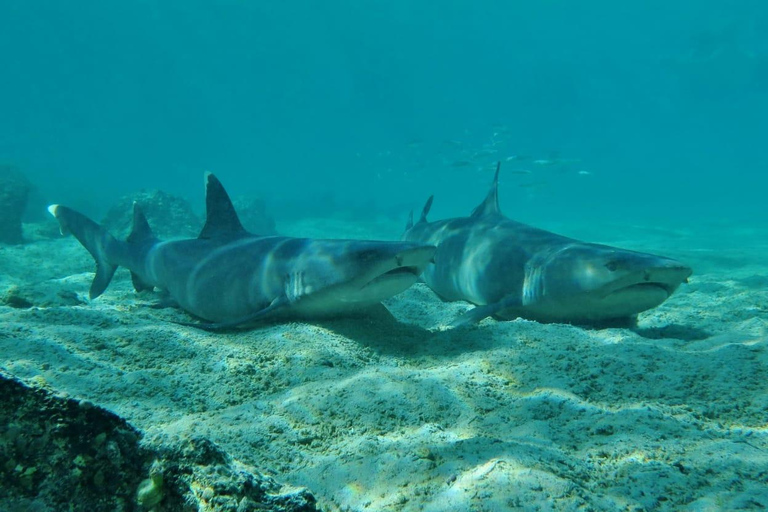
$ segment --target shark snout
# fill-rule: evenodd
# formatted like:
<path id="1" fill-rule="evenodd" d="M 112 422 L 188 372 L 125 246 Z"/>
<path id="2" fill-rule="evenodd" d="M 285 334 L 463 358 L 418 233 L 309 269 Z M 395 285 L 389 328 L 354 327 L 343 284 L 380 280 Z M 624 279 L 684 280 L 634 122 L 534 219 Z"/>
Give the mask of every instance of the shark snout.
<path id="1" fill-rule="evenodd" d="M 692 269 L 689 267 L 673 260 L 668 260 L 661 265 L 645 270 L 644 277 L 644 282 L 658 283 L 663 287 L 671 294 L 677 287 L 688 279 L 692 273 Z"/>
<path id="2" fill-rule="evenodd" d="M 621 270 L 610 272 L 618 274 L 616 279 L 605 287 L 605 293 L 609 294 L 624 290 L 633 289 L 637 290 L 644 289 L 649 291 L 654 289 L 665 292 L 667 297 L 673 293 L 692 273 L 692 268 L 672 259 L 649 256 L 645 258 L 639 258 Z"/>
<path id="3" fill-rule="evenodd" d="M 406 287 L 414 282 L 432 260 L 436 250 L 436 246 L 408 243 L 404 243 L 399 247 L 393 247 L 388 257 L 384 257 L 378 265 L 374 266 L 364 281 L 364 286 L 378 285 L 386 281 L 410 282 Z"/>
<path id="4" fill-rule="evenodd" d="M 414 247 L 402 250 L 395 255 L 395 261 L 398 267 L 412 267 L 419 270 L 418 273 L 419 275 L 429 263 L 433 261 L 436 247 L 431 245 L 420 245 Z"/>
<path id="5" fill-rule="evenodd" d="M 436 250 L 434 246 L 411 243 L 399 243 L 387 242 L 378 246 L 376 251 L 367 250 L 365 258 L 370 269 L 347 284 L 341 300 L 346 303 L 371 304 L 384 300 L 405 290 L 416 282 L 418 278 L 432 259 Z"/>

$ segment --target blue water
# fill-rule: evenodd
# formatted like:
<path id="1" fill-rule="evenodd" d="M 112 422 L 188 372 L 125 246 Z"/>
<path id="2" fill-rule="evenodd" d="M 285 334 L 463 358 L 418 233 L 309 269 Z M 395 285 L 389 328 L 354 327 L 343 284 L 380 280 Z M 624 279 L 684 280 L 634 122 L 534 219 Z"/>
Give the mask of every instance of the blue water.
<path id="1" fill-rule="evenodd" d="M 141 188 L 161 188 L 201 204 L 203 170 L 214 170 L 234 194 L 265 196 L 276 216 L 333 215 L 345 209 L 359 214 L 404 216 L 435 192 L 435 216 L 464 215 L 482 198 L 492 175 L 489 165 L 517 154 L 528 158 L 504 163 L 506 173 L 502 175 L 502 206 L 510 216 L 524 220 L 571 218 L 689 222 L 692 218 L 739 222 L 764 219 L 768 161 L 768 7 L 764 1 L 612 2 L 407 1 L 263 2 L 249 1 L 79 2 L 4 0 L 0 5 L 0 162 L 13 164 L 27 172 L 38 187 L 35 212 L 51 201 L 70 204 L 93 214 L 103 213 L 118 197 Z M 556 165 L 533 164 L 533 160 L 556 160 Z"/>

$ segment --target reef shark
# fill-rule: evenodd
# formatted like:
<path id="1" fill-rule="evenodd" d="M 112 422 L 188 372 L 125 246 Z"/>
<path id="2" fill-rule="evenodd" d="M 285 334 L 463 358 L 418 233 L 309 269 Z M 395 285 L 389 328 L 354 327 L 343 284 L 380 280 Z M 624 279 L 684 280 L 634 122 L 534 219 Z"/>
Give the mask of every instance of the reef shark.
<path id="1" fill-rule="evenodd" d="M 91 300 L 103 294 L 119 265 L 130 270 L 136 291 L 163 289 L 179 307 L 209 323 L 188 324 L 207 329 L 219 329 L 248 326 L 260 320 L 286 317 L 299 318 L 327 317 L 372 306 L 403 291 L 413 284 L 434 255 L 435 247 L 424 243 L 347 240 L 330 240 L 254 235 L 244 229 L 225 189 L 212 173 L 206 175 L 206 222 L 197 239 L 161 241 L 155 237 L 138 205 L 134 203 L 132 231 L 125 241 L 117 240 L 102 227 L 82 214 L 64 206 L 52 205 L 48 210 L 59 222 L 62 234 L 72 233 L 96 260 L 96 274 L 89 291 Z"/>
<path id="2" fill-rule="evenodd" d="M 637 314 L 662 304 L 692 273 L 690 268 L 673 259 L 575 240 L 511 220 L 501 213 L 498 202 L 499 163 L 486 199 L 467 217 L 428 222 L 427 218 L 434 196 L 428 199 L 418 222 L 414 225 L 412 211 L 402 240 L 438 246 L 434 259 L 424 271 L 423 279 L 436 294 L 446 301 L 464 300 L 477 305 L 450 325 L 455 326 L 479 321 L 489 316 L 504 319 L 524 318 L 536 321 L 593 325 L 612 324 L 623 325 L 636 323 Z"/>

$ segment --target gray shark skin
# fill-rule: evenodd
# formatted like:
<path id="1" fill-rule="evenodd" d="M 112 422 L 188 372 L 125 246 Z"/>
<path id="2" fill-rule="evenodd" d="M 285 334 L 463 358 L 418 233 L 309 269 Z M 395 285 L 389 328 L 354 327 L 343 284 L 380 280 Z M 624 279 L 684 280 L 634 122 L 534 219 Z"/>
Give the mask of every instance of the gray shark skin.
<path id="1" fill-rule="evenodd" d="M 184 310 L 210 323 L 188 324 L 210 330 L 249 326 L 264 319 L 328 317 L 367 308 L 403 291 L 415 282 L 434 254 L 435 247 L 420 243 L 314 239 L 255 235 L 245 231 L 224 188 L 214 175 L 206 174 L 206 223 L 197 239 L 161 241 L 154 236 L 145 217 L 135 203 L 132 232 L 125 241 L 116 240 L 103 228 L 80 213 L 60 205 L 53 205 L 48 209 L 59 222 L 62 234 L 72 233 L 96 260 L 97 271 L 89 293 L 92 300 L 104 292 L 118 266 L 130 269 L 135 290 L 163 289 Z"/>
<path id="2" fill-rule="evenodd" d="M 601 326 L 611 324 L 633 324 L 640 312 L 656 307 L 666 300 L 692 273 L 690 268 L 673 259 L 575 240 L 511 220 L 502 214 L 498 205 L 498 165 L 492 186 L 485 200 L 467 217 L 431 222 L 426 221 L 433 197 L 429 198 L 418 222 L 414 226 L 412 214 L 402 240 L 438 246 L 434 262 L 428 265 L 423 274 L 424 281 L 441 299 L 449 301 L 465 300 L 478 306 L 450 324 L 456 326 L 479 321 L 489 316 L 504 319 L 522 318 L 545 322 Z"/>

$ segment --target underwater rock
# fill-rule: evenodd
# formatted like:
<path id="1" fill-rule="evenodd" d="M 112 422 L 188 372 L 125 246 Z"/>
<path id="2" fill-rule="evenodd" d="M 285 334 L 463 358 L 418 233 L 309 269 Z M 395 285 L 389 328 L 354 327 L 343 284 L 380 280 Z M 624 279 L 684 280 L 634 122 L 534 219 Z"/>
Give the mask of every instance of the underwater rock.
<path id="1" fill-rule="evenodd" d="M 35 510 L 43 512 L 63 510 L 97 512 L 112 512 L 146 510 L 163 511 L 190 511 L 205 510 L 227 512 L 309 512 L 317 510 L 314 496 L 304 488 L 285 490 L 277 482 L 232 459 L 208 439 L 198 438 L 165 442 L 144 440 L 141 432 L 118 416 L 89 402 L 58 396 L 42 387 L 31 387 L 7 374 L 0 372 L 0 474 L 0 491 L 3 512 Z M 37 382 L 44 385 L 44 379 L 37 376 Z"/>
<path id="2" fill-rule="evenodd" d="M 273 235 L 277 234 L 274 220 L 266 211 L 266 205 L 263 199 L 259 198 L 241 197 L 233 199 L 233 204 L 243 226 L 249 232 L 260 235 Z"/>
<path id="3" fill-rule="evenodd" d="M 16 284 L 7 288 L 0 296 L 0 304 L 2 304 L 12 308 L 23 309 L 34 307 L 34 302 L 30 301 Z"/>
<path id="4" fill-rule="evenodd" d="M 126 238 L 130 231 L 132 222 L 133 201 L 138 202 L 146 216 L 155 234 L 162 239 L 175 238 L 196 237 L 202 227 L 202 223 L 195 214 L 186 200 L 159 190 L 150 190 L 124 196 L 108 211 L 102 222 L 117 238 Z M 262 199 L 240 197 L 233 202 L 242 224 L 249 232 L 261 235 L 271 235 L 276 234 L 274 219 L 266 213 L 265 203 Z"/>
<path id="5" fill-rule="evenodd" d="M 5 288 L 0 285 L 0 305 L 6 306 L 17 309 L 26 309 L 34 307 L 49 307 L 72 306 L 81 305 L 85 303 L 77 294 L 71 291 L 52 288 L 51 283 L 60 286 L 59 279 L 52 283 L 48 281 L 41 283 L 36 283 L 25 285 L 11 285 Z"/>
<path id="6" fill-rule="evenodd" d="M 22 233 L 22 217 L 26 208 L 29 195 L 32 187 L 26 177 L 13 166 L 5 165 L 0 165 L 0 243 L 17 244 L 23 242 Z"/>
<path id="7" fill-rule="evenodd" d="M 159 190 L 144 190 L 137 193 L 124 196 L 108 211 L 102 223 L 114 236 L 123 239 L 129 234 L 132 224 L 134 201 L 138 203 L 146 216 L 155 235 L 162 239 L 172 238 L 195 237 L 202 227 L 202 223 L 194 213 L 188 202 L 181 198 Z"/>

